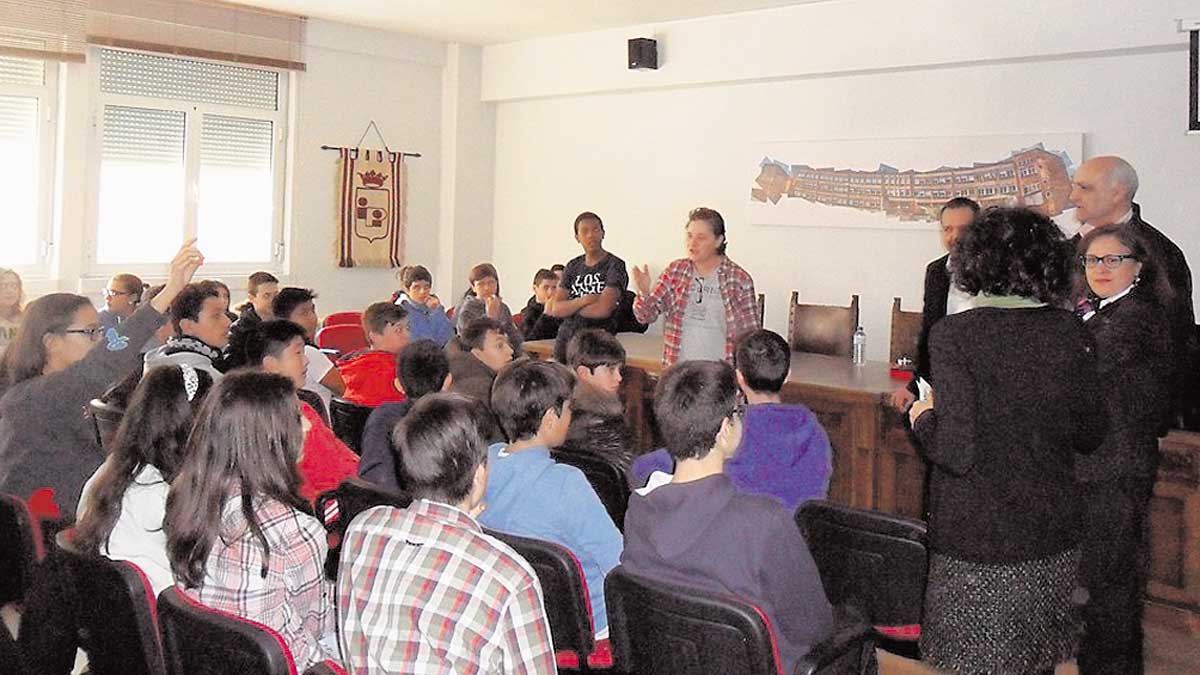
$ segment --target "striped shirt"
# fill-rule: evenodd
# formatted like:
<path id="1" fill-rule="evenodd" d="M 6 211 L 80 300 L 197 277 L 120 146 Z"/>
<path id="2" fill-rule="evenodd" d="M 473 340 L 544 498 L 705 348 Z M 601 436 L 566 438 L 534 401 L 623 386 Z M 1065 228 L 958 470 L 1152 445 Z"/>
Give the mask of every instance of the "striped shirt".
<path id="1" fill-rule="evenodd" d="M 350 673 L 452 673 L 463 675 L 482 673 L 556 673 L 553 648 L 540 585 L 531 567 L 508 546 L 486 534 L 473 518 L 453 506 L 421 499 L 404 509 L 382 506 L 367 510 L 352 522 L 345 535 L 338 582 L 340 637 L 345 664 Z"/>

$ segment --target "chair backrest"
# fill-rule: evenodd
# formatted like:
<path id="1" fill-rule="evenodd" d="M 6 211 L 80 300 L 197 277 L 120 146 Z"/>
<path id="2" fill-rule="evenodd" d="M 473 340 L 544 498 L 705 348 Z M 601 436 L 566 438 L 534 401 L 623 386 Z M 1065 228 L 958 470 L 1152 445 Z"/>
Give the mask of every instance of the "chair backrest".
<path id="1" fill-rule="evenodd" d="M 0 493 L 0 542 L 4 542 L 0 547 L 0 606 L 22 600 L 32 579 L 34 567 L 45 555 L 44 540 L 38 523 L 30 511 L 26 502 L 18 497 Z"/>
<path id="2" fill-rule="evenodd" d="M 315 410 L 326 425 L 330 424 L 329 412 L 322 398 L 316 392 L 306 389 L 298 389 L 296 392 L 297 398 L 303 402 L 308 404 Z"/>
<path id="3" fill-rule="evenodd" d="M 293 656 L 279 634 L 267 626 L 204 606 L 187 596 L 174 586 L 163 591 L 159 597 L 158 608 L 167 671 L 172 675 L 190 675 L 198 673 L 206 675 L 296 675 L 297 671 Z"/>
<path id="4" fill-rule="evenodd" d="M 765 294 L 759 293 L 756 298 L 756 304 L 758 324 L 760 328 L 764 328 L 765 312 Z"/>
<path id="5" fill-rule="evenodd" d="M 597 455 L 590 453 L 575 451 L 568 448 L 561 448 L 551 452 L 555 461 L 575 467 L 582 471 L 602 502 L 617 528 L 623 532 L 624 520 L 631 492 L 629 485 L 620 467 Z"/>
<path id="6" fill-rule="evenodd" d="M 849 307 L 801 304 L 798 291 L 793 291 L 789 313 L 788 342 L 793 351 L 849 357 L 852 352 L 852 337 L 859 324 L 859 295 L 852 295 Z"/>
<path id="7" fill-rule="evenodd" d="M 102 448 L 108 451 L 112 440 L 116 433 L 125 412 L 124 408 L 104 401 L 100 399 L 92 399 L 89 403 L 89 413 L 93 421 L 93 426 L 98 440 Z"/>
<path id="8" fill-rule="evenodd" d="M 159 637 L 155 596 L 147 578 L 135 564 L 125 561 L 114 561 L 98 555 L 85 555 L 60 545 L 58 554 L 64 555 L 71 573 L 77 598 L 77 625 L 80 648 L 87 653 L 89 670 L 94 673 L 119 673 L 133 675 L 162 675 L 166 672 Z"/>
<path id="9" fill-rule="evenodd" d="M 335 435 L 353 451 L 361 455 L 361 442 L 367 420 L 374 408 L 370 406 L 361 405 L 339 397 L 334 397 L 331 401 L 329 408 L 331 426 Z"/>
<path id="10" fill-rule="evenodd" d="M 917 346 L 922 324 L 922 312 L 901 311 L 901 298 L 896 297 L 893 302 L 891 314 L 891 330 L 889 360 L 894 366 L 899 358 L 906 356 L 915 363 L 918 357 Z"/>
<path id="11" fill-rule="evenodd" d="M 322 327 L 327 327 L 337 325 L 354 325 L 361 326 L 362 316 L 362 312 L 358 311 L 343 311 L 333 313 L 325 317 L 322 323 Z"/>
<path id="12" fill-rule="evenodd" d="M 396 494 L 380 488 L 358 477 L 345 478 L 337 488 L 323 493 L 315 499 L 315 512 L 322 521 L 327 533 L 328 547 L 328 555 L 325 564 L 325 572 L 327 577 L 332 580 L 336 579 L 342 540 L 349 525 L 357 515 L 370 508 L 381 505 L 391 505 L 400 508 L 406 507 L 412 502 L 412 498 L 405 494 Z"/>
<path id="13" fill-rule="evenodd" d="M 360 325 L 354 324 L 342 324 L 323 327 L 316 332 L 315 339 L 318 347 L 322 349 L 333 349 L 345 354 L 366 348 L 368 345 L 366 335 Z"/>
<path id="14" fill-rule="evenodd" d="M 533 567 L 542 588 L 546 612 L 551 631 L 554 648 L 558 651 L 568 650 L 580 655 L 580 662 L 594 650 L 595 644 L 589 597 L 581 566 L 576 557 L 563 546 L 553 543 L 492 530 L 485 530 L 487 534 L 496 537 L 511 547 Z"/>
<path id="15" fill-rule="evenodd" d="M 914 626 L 920 624 L 927 574 L 927 528 L 924 522 L 872 511 L 858 509 L 826 501 L 808 501 L 798 509 L 795 516 L 819 570 L 828 599 L 835 605 L 844 604 L 860 607 L 875 626 Z"/>
<path id="16" fill-rule="evenodd" d="M 606 575 L 605 593 L 615 668 L 645 675 L 781 675 L 782 668 L 776 643 L 766 619 L 757 607 L 740 599 L 644 578 L 630 573 L 619 566 Z"/>

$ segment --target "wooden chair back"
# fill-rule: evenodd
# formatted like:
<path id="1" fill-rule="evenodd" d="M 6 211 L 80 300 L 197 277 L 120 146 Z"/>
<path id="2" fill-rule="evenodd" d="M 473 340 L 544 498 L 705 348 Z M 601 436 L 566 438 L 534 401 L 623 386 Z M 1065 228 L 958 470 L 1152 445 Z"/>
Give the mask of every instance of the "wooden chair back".
<path id="1" fill-rule="evenodd" d="M 804 304 L 799 302 L 799 291 L 793 291 L 789 310 L 788 341 L 792 351 L 847 357 L 851 356 L 853 335 L 859 324 L 859 296 L 854 294 L 848 307 Z"/>
<path id="2" fill-rule="evenodd" d="M 922 324 L 922 313 L 901 310 L 901 298 L 895 297 L 893 303 L 891 313 L 891 329 L 889 359 L 890 363 L 895 365 L 898 359 L 907 356 L 915 364 L 918 354 L 917 346 Z"/>

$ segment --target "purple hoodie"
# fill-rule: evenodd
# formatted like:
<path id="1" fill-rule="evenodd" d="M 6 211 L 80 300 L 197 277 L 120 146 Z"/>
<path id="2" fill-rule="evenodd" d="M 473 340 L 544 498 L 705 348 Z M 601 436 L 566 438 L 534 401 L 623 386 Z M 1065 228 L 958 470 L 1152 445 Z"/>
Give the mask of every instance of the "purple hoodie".
<path id="1" fill-rule="evenodd" d="M 768 497 L 740 493 L 723 473 L 689 482 L 659 486 L 646 495 L 633 494 L 626 514 L 622 566 L 634 574 L 709 591 L 735 595 L 758 606 L 771 623 L 786 674 L 793 672 L 797 660 L 832 630 L 833 616 L 816 567 L 802 535 L 788 511 Z"/>
<path id="2" fill-rule="evenodd" d="M 747 406 L 742 442 L 733 458 L 725 464 L 725 473 L 739 491 L 772 496 L 793 512 L 805 500 L 826 498 L 831 472 L 831 446 L 828 437 L 814 414 L 805 406 L 798 404 L 767 403 Z M 664 448 L 638 458 L 634 463 L 631 471 L 636 485 L 643 485 L 653 471 L 673 473 L 674 461 Z"/>

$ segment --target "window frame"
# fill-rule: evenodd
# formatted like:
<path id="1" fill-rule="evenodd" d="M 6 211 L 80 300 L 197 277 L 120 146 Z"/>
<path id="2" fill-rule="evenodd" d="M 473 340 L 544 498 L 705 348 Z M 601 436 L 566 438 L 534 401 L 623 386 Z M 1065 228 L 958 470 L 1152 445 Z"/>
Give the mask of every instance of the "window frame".
<path id="1" fill-rule="evenodd" d="M 232 64 L 242 67 L 275 72 L 278 77 L 275 111 L 212 103 L 110 93 L 101 91 L 99 59 L 101 49 L 149 54 L 192 61 L 232 65 L 225 61 L 106 46 L 89 48 L 90 75 L 91 123 L 88 158 L 88 183 L 84 276 L 91 278 L 105 278 L 124 272 L 146 277 L 161 275 L 166 261 L 151 263 L 102 263 L 98 262 L 100 180 L 104 111 L 106 105 L 123 106 L 183 112 L 185 116 L 184 147 L 184 204 L 183 239 L 195 236 L 199 225 L 199 194 L 201 130 L 204 114 L 271 121 L 274 132 L 272 144 L 272 185 L 271 254 L 268 260 L 246 262 L 214 261 L 205 263 L 205 277 L 244 276 L 260 269 L 281 275 L 286 257 L 287 242 L 285 237 L 287 160 L 287 146 L 290 133 L 289 93 L 294 84 L 289 70 L 256 65 Z"/>
<path id="2" fill-rule="evenodd" d="M 56 186 L 56 156 L 59 85 L 61 63 L 43 59 L 26 59 L 43 61 L 43 83 L 39 86 L 0 83 L 0 95 L 37 98 L 38 104 L 38 184 L 37 207 L 37 248 L 33 264 L 16 264 L 9 261 L 0 261 L 0 267 L 8 267 L 14 270 L 27 282 L 31 280 L 44 280 L 50 278 L 50 268 L 53 261 L 55 241 L 54 222 L 54 198 Z"/>

